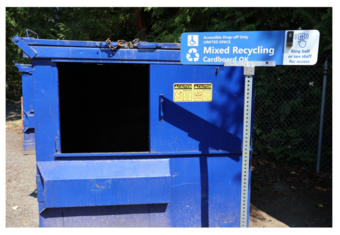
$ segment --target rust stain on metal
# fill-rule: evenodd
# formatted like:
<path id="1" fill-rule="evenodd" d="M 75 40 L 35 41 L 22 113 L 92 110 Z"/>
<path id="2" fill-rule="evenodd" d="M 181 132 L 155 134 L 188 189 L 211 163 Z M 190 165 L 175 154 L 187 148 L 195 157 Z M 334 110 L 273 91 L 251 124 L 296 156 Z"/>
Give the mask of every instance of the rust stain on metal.
<path id="1" fill-rule="evenodd" d="M 111 183 L 111 181 L 108 181 L 108 183 Z"/>
<path id="2" fill-rule="evenodd" d="M 96 184 L 96 187 L 100 188 L 100 186 Z"/>
<path id="3" fill-rule="evenodd" d="M 93 181 L 93 179 L 90 180 Z"/>
<path id="4" fill-rule="evenodd" d="M 173 177 L 176 177 L 178 175 L 173 175 Z"/>
<path id="5" fill-rule="evenodd" d="M 103 188 L 104 188 L 104 186 L 100 186 Z"/>

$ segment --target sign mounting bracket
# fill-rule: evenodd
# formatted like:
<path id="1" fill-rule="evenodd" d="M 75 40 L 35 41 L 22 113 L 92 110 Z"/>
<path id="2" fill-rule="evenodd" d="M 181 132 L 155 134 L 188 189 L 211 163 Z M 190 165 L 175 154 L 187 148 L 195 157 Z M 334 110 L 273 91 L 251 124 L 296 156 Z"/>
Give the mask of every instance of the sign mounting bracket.
<path id="1" fill-rule="evenodd" d="M 249 157 L 250 151 L 250 140 L 251 127 L 252 119 L 251 121 L 252 105 L 253 77 L 255 73 L 255 66 L 266 67 L 275 67 L 275 61 L 247 61 L 245 62 L 225 62 L 223 66 L 243 66 L 244 68 L 245 83 L 244 98 L 244 105 L 243 128 L 242 158 L 241 183 L 241 199 L 240 222 L 240 227 L 247 227 L 248 221 L 248 216 L 249 212 L 248 210 L 249 180 L 250 161 Z"/>

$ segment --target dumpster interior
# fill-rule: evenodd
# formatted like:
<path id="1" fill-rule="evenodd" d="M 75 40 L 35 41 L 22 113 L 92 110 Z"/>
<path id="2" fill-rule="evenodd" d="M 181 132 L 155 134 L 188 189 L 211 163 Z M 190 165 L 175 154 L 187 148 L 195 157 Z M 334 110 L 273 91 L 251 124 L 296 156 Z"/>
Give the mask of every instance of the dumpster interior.
<path id="1" fill-rule="evenodd" d="M 59 79 L 60 118 L 61 152 L 66 153 L 120 152 L 132 152 L 149 151 L 149 65 L 125 64 L 100 64 L 78 63 L 58 63 Z"/>

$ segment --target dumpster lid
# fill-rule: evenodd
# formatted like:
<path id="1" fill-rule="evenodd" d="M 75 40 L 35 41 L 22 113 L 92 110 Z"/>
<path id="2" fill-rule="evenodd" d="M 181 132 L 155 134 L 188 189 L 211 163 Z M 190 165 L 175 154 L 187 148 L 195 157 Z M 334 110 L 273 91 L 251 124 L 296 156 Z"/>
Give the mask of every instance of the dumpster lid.
<path id="1" fill-rule="evenodd" d="M 71 47 L 77 47 L 100 48 L 109 48 L 108 42 L 103 41 L 89 41 L 67 40 L 61 40 L 41 39 L 37 39 L 29 37 L 23 37 L 21 38 L 28 46 L 48 46 Z M 121 46 L 120 49 L 157 49 L 176 50 L 180 50 L 180 43 L 174 43 L 154 42 L 140 42 L 136 43 L 126 43 Z M 119 44 L 116 42 L 112 42 L 112 46 L 116 46 Z"/>

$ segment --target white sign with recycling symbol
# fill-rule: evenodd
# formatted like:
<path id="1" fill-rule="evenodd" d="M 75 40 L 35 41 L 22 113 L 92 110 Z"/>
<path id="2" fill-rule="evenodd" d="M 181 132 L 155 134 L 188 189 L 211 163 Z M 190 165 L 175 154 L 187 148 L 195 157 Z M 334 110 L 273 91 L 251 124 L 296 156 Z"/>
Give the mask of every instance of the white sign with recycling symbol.
<path id="1" fill-rule="evenodd" d="M 242 62 L 251 61 L 271 61 L 278 65 L 313 65 L 317 63 L 319 47 L 320 32 L 317 30 L 286 30 L 274 31 L 269 30 L 267 31 L 247 31 L 225 32 L 190 32 L 181 34 L 181 45 L 180 60 L 183 65 L 218 65 L 222 66 L 227 62 L 234 62 L 238 61 Z"/>
<path id="2" fill-rule="evenodd" d="M 191 48 L 186 55 L 187 60 L 191 62 L 193 61 L 196 62 L 199 60 L 199 54 L 197 53 L 197 49 L 193 48 Z"/>

